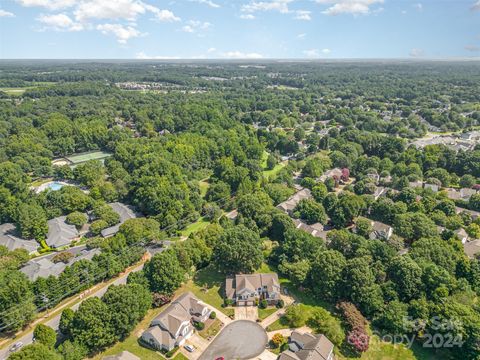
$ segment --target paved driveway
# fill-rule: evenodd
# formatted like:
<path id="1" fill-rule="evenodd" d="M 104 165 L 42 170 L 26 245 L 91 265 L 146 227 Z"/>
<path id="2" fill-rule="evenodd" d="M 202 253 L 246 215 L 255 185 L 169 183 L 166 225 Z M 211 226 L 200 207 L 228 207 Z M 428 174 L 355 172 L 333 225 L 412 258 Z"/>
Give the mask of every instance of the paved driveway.
<path id="1" fill-rule="evenodd" d="M 235 320 L 245 320 L 256 321 L 258 317 L 258 308 L 255 306 L 238 306 L 234 308 L 235 312 Z"/>
<path id="2" fill-rule="evenodd" d="M 199 358 L 199 360 L 213 360 L 219 357 L 223 357 L 227 360 L 237 359 L 241 360 L 255 358 L 264 352 L 267 345 L 268 339 L 266 332 L 260 325 L 254 322 L 245 320 L 239 320 L 233 322 L 225 327 L 222 331 L 213 341 Z"/>

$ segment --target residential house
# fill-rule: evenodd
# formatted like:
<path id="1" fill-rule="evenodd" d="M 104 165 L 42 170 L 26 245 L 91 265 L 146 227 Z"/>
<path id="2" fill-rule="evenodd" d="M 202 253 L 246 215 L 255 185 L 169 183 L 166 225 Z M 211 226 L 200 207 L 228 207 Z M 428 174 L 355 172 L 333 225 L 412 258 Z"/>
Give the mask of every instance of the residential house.
<path id="1" fill-rule="evenodd" d="M 378 239 L 389 240 L 393 233 L 393 228 L 390 226 L 386 224 L 377 221 L 373 221 L 372 223 L 372 227 L 373 231 L 369 234 L 370 239 Z"/>
<path id="2" fill-rule="evenodd" d="M 452 200 L 461 200 L 468 201 L 472 195 L 476 194 L 477 190 L 469 188 L 463 188 L 459 190 L 448 188 L 447 190 L 446 188 L 447 197 Z"/>
<path id="3" fill-rule="evenodd" d="M 374 184 L 378 184 L 378 183 L 380 179 L 380 175 L 376 173 L 371 172 L 373 173 L 369 173 L 365 176 L 368 178 L 371 179 L 376 183 Z"/>
<path id="4" fill-rule="evenodd" d="M 310 189 L 304 188 L 297 192 L 287 200 L 277 205 L 277 208 L 289 214 L 291 214 L 299 202 L 304 199 L 309 199 L 312 197 Z"/>
<path id="5" fill-rule="evenodd" d="M 333 350 L 334 346 L 328 338 L 324 335 L 302 334 L 296 331 L 293 331 L 289 339 L 289 349 L 281 353 L 278 360 L 334 360 L 334 355 Z"/>
<path id="6" fill-rule="evenodd" d="M 211 312 L 207 305 L 196 298 L 190 291 L 180 296 L 155 318 L 152 321 L 149 328 L 141 335 L 141 341 L 144 345 L 157 350 L 164 350 L 169 351 L 176 347 L 184 344 L 185 340 L 189 338 L 194 332 L 192 321 L 197 322 L 203 322 L 207 320 Z"/>
<path id="7" fill-rule="evenodd" d="M 423 182 L 421 181 L 412 181 L 414 182 L 409 182 L 409 187 L 414 188 L 422 188 L 423 186 Z"/>
<path id="8" fill-rule="evenodd" d="M 227 278 L 225 287 L 226 297 L 234 302 L 238 306 L 254 306 L 259 300 L 267 300 L 269 305 L 275 305 L 280 299 L 280 285 L 277 273 L 269 273 L 265 274 L 238 274 L 233 278 Z"/>
<path id="9" fill-rule="evenodd" d="M 66 223 L 66 216 L 63 216 L 48 220 L 48 232 L 46 240 L 47 245 L 52 248 L 60 248 L 71 244 L 75 240 L 79 238 L 79 234 L 75 226 Z"/>
<path id="10" fill-rule="evenodd" d="M 64 271 L 66 267 L 70 266 L 74 263 L 83 259 L 87 260 L 91 260 L 95 255 L 100 254 L 100 249 L 87 250 L 85 249 L 67 263 L 61 262 L 54 263 L 52 260 L 56 254 L 53 254 L 46 256 L 41 257 L 28 261 L 26 265 L 19 270 L 26 275 L 29 280 L 34 281 L 39 277 L 46 278 L 50 276 L 54 276 L 57 277 Z"/>
<path id="11" fill-rule="evenodd" d="M 470 241 L 463 244 L 464 248 L 464 252 L 468 257 L 473 259 L 474 258 L 479 255 L 480 255 L 480 239 L 475 239 L 477 240 Z"/>
<path id="12" fill-rule="evenodd" d="M 425 183 L 424 185 L 424 189 L 429 189 L 433 191 L 434 193 L 438 192 L 440 188 L 437 184 L 433 184 Z"/>
<path id="13" fill-rule="evenodd" d="M 10 223 L 0 224 L 0 245 L 4 246 L 10 251 L 17 249 L 24 249 L 30 254 L 35 253 L 40 245 L 34 240 L 26 240 L 19 237 L 14 224 Z"/>
<path id="14" fill-rule="evenodd" d="M 466 231 L 462 228 L 460 228 L 452 232 L 461 240 L 462 244 L 464 244 L 466 243 L 468 239 L 468 235 Z"/>
<path id="15" fill-rule="evenodd" d="M 139 357 L 133 354 L 128 351 L 123 351 L 119 354 L 110 356 L 103 357 L 103 360 L 141 360 Z"/>
<path id="16" fill-rule="evenodd" d="M 472 218 L 474 220 L 475 220 L 480 217 L 480 212 L 475 211 L 459 207 L 455 207 L 455 210 L 456 214 L 465 213 L 469 214 Z"/>
<path id="17" fill-rule="evenodd" d="M 308 233 L 313 236 L 326 240 L 326 237 L 327 231 L 324 230 L 324 226 L 320 223 L 316 223 L 309 225 L 299 219 L 293 219 L 296 228 L 304 231 Z"/>
<path id="18" fill-rule="evenodd" d="M 324 182 L 326 179 L 331 177 L 336 179 L 339 181 L 342 176 L 342 170 L 339 168 L 335 168 L 327 171 L 322 175 L 320 177 L 320 181 Z"/>
<path id="19" fill-rule="evenodd" d="M 388 193 L 388 188 L 384 187 L 377 186 L 373 194 L 372 194 L 375 200 L 376 200 L 380 197 L 386 195 L 387 191 Z"/>
<path id="20" fill-rule="evenodd" d="M 119 223 L 117 224 L 102 230 L 100 234 L 104 237 L 109 237 L 114 235 L 118 232 L 121 225 L 126 221 L 130 219 L 138 217 L 138 215 L 131 206 L 118 202 L 117 202 L 107 204 L 119 215 L 120 219 Z"/>

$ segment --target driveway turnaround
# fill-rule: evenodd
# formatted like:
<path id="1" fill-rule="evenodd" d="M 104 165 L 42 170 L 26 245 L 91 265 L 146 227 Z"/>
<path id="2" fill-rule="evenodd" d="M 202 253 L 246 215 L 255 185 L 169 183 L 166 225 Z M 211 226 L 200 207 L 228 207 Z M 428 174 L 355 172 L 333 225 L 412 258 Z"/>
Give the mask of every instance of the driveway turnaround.
<path id="1" fill-rule="evenodd" d="M 258 324 L 254 322 L 246 320 L 240 320 L 233 322 L 225 327 L 199 358 L 199 360 L 214 360 L 222 356 L 225 360 L 242 359 L 248 359 L 256 357 L 264 351 L 268 341 L 268 337 L 264 329 Z"/>

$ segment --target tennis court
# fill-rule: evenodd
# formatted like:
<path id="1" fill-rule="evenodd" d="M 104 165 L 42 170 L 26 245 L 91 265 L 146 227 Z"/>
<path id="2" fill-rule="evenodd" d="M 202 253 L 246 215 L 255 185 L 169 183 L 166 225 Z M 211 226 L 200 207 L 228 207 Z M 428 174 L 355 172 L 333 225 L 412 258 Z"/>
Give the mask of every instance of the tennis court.
<path id="1" fill-rule="evenodd" d="M 103 160 L 108 157 L 112 155 L 112 153 L 110 153 L 102 151 L 95 151 L 91 152 L 88 152 L 70 155 L 71 156 L 68 156 L 64 157 L 74 165 L 78 165 L 78 164 L 86 162 L 90 160 Z"/>

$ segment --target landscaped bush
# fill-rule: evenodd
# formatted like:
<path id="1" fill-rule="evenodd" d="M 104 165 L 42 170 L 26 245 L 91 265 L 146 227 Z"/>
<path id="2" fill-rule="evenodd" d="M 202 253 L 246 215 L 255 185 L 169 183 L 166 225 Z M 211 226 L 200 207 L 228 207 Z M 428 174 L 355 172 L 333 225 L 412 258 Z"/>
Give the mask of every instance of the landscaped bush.
<path id="1" fill-rule="evenodd" d="M 279 301 L 278 299 L 278 303 L 277 301 L 276 307 L 279 308 L 279 309 L 284 307 L 284 302 L 281 298 Z"/>
<path id="2" fill-rule="evenodd" d="M 281 333 L 277 333 L 273 335 L 271 342 L 275 348 L 277 348 L 284 344 L 286 341 L 286 339 Z"/>
<path id="3" fill-rule="evenodd" d="M 195 322 L 194 325 L 196 329 L 200 331 L 204 329 L 205 328 L 205 324 L 202 322 Z"/>
<path id="4" fill-rule="evenodd" d="M 223 306 L 225 307 L 230 306 L 234 305 L 233 304 L 233 300 L 231 299 L 225 299 L 224 302 Z"/>
<path id="5" fill-rule="evenodd" d="M 261 309 L 266 309 L 268 306 L 268 302 L 264 299 L 260 301 L 258 307 Z"/>
<path id="6" fill-rule="evenodd" d="M 176 353 L 179 348 L 178 346 L 176 347 L 175 347 L 171 350 L 165 353 L 165 357 L 170 358 Z"/>
<path id="7" fill-rule="evenodd" d="M 209 316 L 209 318 L 213 320 L 214 319 L 218 316 L 217 315 L 215 311 L 212 311 Z"/>

